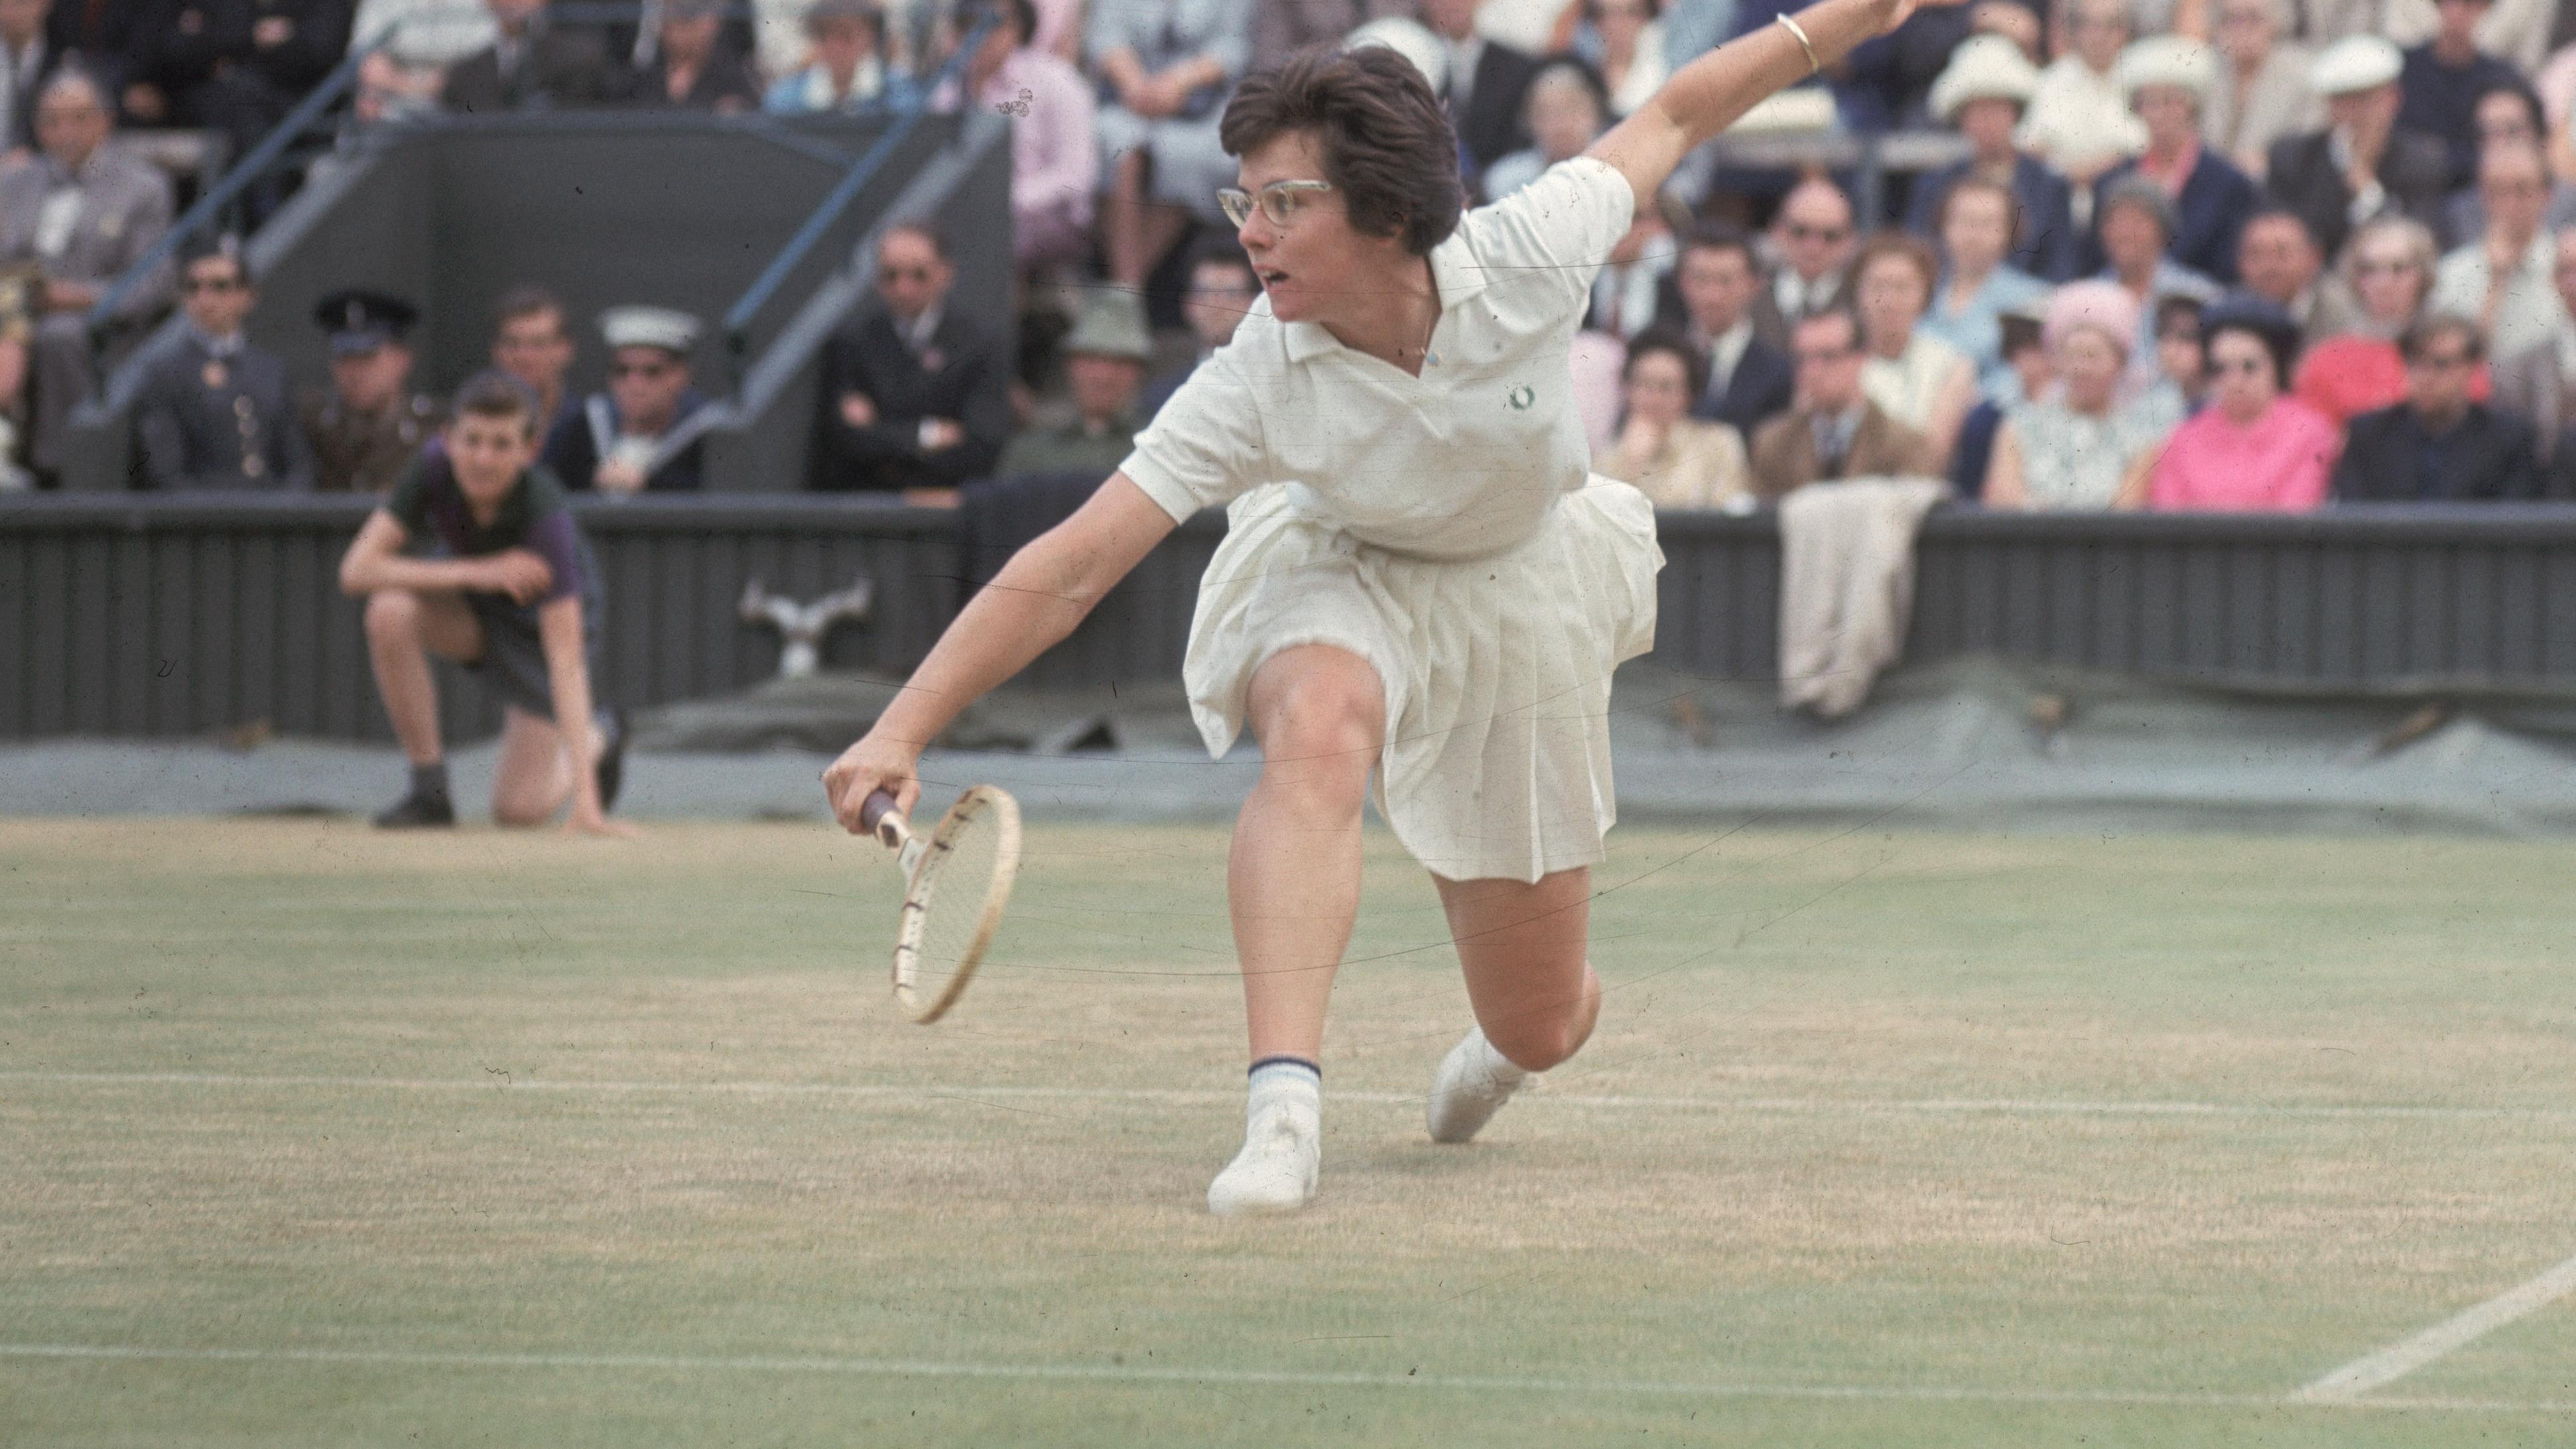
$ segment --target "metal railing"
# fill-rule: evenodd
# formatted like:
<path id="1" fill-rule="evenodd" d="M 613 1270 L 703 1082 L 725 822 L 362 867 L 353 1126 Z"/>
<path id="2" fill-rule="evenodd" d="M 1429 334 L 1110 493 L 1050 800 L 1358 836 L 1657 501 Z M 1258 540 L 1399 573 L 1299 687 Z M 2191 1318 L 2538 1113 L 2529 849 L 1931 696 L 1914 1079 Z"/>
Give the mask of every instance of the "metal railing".
<path id="1" fill-rule="evenodd" d="M 354 46 L 337 67 L 190 207 L 139 259 L 114 280 L 84 317 L 94 357 L 104 354 L 122 311 L 193 238 L 221 220 L 238 201 L 290 161 L 289 152 L 338 108 L 355 89 L 365 60 L 396 40 L 404 21 L 399 19 L 390 28 Z M 896 126 L 858 158 L 835 189 L 726 316 L 728 344 L 739 357 L 749 321 L 863 190 L 927 109 L 930 98 L 961 72 L 993 22 L 989 17 L 974 28 L 909 105 L 869 107 L 898 117 Z M 607 0 L 603 3 L 557 4 L 544 12 L 549 25 L 593 25 L 640 19 L 646 9 L 641 0 Z M 756 112 L 735 120 L 745 128 L 792 145 L 798 143 L 766 115 Z M 841 161 L 848 152 L 819 145 L 797 147 L 820 160 Z M 728 5 L 726 18 L 757 17 L 753 5 Z"/>
<path id="2" fill-rule="evenodd" d="M 941 67 L 904 105 L 892 108 L 896 122 L 863 153 L 728 311 L 722 321 L 728 353 L 738 365 L 748 346 L 750 324 L 876 177 L 885 164 L 929 112 L 931 103 L 952 80 L 959 88 L 962 109 L 974 101 L 963 93 L 965 68 L 996 22 L 989 14 L 967 33 Z"/>

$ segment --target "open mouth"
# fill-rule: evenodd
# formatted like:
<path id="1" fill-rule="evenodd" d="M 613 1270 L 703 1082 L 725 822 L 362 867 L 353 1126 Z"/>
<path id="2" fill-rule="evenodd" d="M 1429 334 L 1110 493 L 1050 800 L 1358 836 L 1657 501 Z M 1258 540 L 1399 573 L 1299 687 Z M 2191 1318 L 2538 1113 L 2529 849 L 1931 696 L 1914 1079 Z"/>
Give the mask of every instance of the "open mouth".
<path id="1" fill-rule="evenodd" d="M 1256 275 L 1265 288 L 1274 288 L 1287 279 L 1287 274 L 1277 269 L 1256 269 Z"/>

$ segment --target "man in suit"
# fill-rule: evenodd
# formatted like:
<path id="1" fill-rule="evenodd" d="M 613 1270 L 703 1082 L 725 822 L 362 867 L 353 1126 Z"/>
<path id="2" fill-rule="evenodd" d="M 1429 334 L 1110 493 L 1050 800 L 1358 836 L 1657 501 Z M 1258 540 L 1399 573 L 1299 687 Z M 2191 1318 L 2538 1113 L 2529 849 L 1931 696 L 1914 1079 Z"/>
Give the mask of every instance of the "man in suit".
<path id="1" fill-rule="evenodd" d="M 945 306 L 955 276 L 942 241 L 927 223 L 900 223 L 888 229 L 879 242 L 875 278 L 880 303 L 833 340 L 825 355 L 821 393 L 825 412 L 816 486 L 825 490 L 902 492 L 923 503 L 951 503 L 955 486 L 990 472 L 1012 430 L 1008 360 L 1002 341 Z"/>
<path id="2" fill-rule="evenodd" d="M 1847 270 L 1857 247 L 1854 209 L 1848 196 L 1830 180 L 1812 176 L 1792 188 L 1783 201 L 1772 228 L 1774 250 L 1784 262 L 1754 297 L 1750 312 L 1757 335 L 1776 348 L 1787 349 L 1793 325 L 1803 317 L 1847 302 Z"/>
<path id="3" fill-rule="evenodd" d="M 2438 230 L 2450 163 L 2443 142 L 2397 128 L 2403 55 L 2394 44 L 2377 35 L 2352 35 L 2330 45 L 2310 67 L 2310 84 L 2325 100 L 2329 127 L 2276 141 L 2268 154 L 2267 184 L 2273 199 L 2300 215 L 2329 261 L 2338 257 L 2351 230 L 2379 216 L 2400 212 Z"/>
<path id="4" fill-rule="evenodd" d="M 2142 176 L 2163 187 L 2174 203 L 2176 226 L 2168 244 L 2169 255 L 2182 266 L 2230 286 L 2238 279 L 2238 233 L 2260 199 L 2255 184 L 2227 159 L 2201 143 L 2201 111 L 2206 94 L 2216 79 L 2215 62 L 2207 46 L 2171 36 L 2156 36 L 2133 44 L 2121 57 L 2118 76 L 2148 134 L 2145 152 L 2111 167 L 2096 185 L 2103 193 L 2129 175 Z M 2086 270 L 2099 270 L 2105 260 L 2097 233 L 2088 246 Z"/>
<path id="5" fill-rule="evenodd" d="M 2524 422 L 2533 431 L 2536 460 L 2563 480 L 2576 472 L 2576 391 L 2576 323 L 2562 320 L 2551 337 L 2498 360 L 2493 374 L 2493 400 L 2497 409 Z M 2554 283 L 2569 317 L 2576 317 L 2576 226 L 2559 229 L 2553 240 Z"/>
<path id="6" fill-rule="evenodd" d="M 224 132 L 236 158 L 249 150 L 344 59 L 350 44 L 356 0 L 152 0 L 137 35 L 128 104 L 137 122 L 203 127 Z"/>
<path id="7" fill-rule="evenodd" d="M 300 410 L 305 434 L 315 456 L 316 484 L 321 490 L 385 495 L 411 465 L 423 444 L 445 426 L 444 410 L 436 400 L 409 388 L 414 357 L 406 338 L 418 318 L 418 309 L 403 299 L 363 289 L 347 289 L 322 298 L 313 310 L 316 323 L 327 333 L 332 385 L 303 398 Z"/>
<path id="8" fill-rule="evenodd" d="M 2405 52 L 2400 85 L 2404 96 L 2398 123 L 2406 129 L 2440 139 L 2447 147 L 2453 188 L 2473 183 L 2480 139 L 2475 114 L 2477 97 L 2492 89 L 2527 89 L 2529 82 L 2510 64 L 2480 49 L 2477 29 L 2491 8 L 2491 0 L 2439 0 L 2436 6 L 2437 26 L 2432 38 Z"/>
<path id="9" fill-rule="evenodd" d="M 1680 326 L 1685 316 L 1677 278 L 1676 230 L 1690 226 L 1689 209 L 1668 193 L 1658 197 L 1655 205 L 1638 208 L 1626 233 L 1612 247 L 1593 284 L 1584 327 L 1627 341 L 1652 326 Z"/>
<path id="10" fill-rule="evenodd" d="M 172 198 L 169 180 L 154 168 L 107 145 L 113 126 L 107 97 L 93 78 L 67 65 L 48 80 L 39 96 L 36 125 L 42 158 L 0 176 L 0 262 L 28 263 L 41 270 L 45 280 L 33 296 L 39 316 L 30 352 L 29 384 L 33 390 L 30 462 L 39 475 L 52 475 L 60 469 L 63 430 L 73 409 L 96 385 L 86 314 L 156 244 L 172 222 Z M 159 312 L 170 291 L 171 271 L 165 263 L 124 297 L 111 322 L 127 336 Z"/>
<path id="11" fill-rule="evenodd" d="M 2341 277 L 2324 273 L 2322 256 L 2303 222 L 2294 211 L 2270 205 L 2253 213 L 2243 224 L 2239 241 L 2239 273 L 2242 289 L 2282 308 L 2298 323 L 2306 346 L 2361 329 L 2360 306 Z"/>
<path id="12" fill-rule="evenodd" d="M 1694 234 L 1677 267 L 1690 337 L 1710 357 L 1709 384 L 1691 408 L 1693 417 L 1727 423 L 1749 439 L 1760 424 L 1791 406 L 1795 377 L 1787 354 L 1757 336 L 1748 309 L 1762 284 L 1750 235 L 1730 223 L 1708 223 Z"/>
<path id="13" fill-rule="evenodd" d="M 144 7 L 127 0 L 35 0 L 46 11 L 45 30 L 47 49 L 99 78 L 110 96 L 122 93 L 145 19 Z"/>
<path id="14" fill-rule="evenodd" d="M 6 138 L 0 149 L 13 162 L 32 158 L 36 144 L 33 129 L 36 98 L 44 82 L 62 61 L 62 50 L 47 36 L 51 0 L 0 0 L 0 125 L 6 125 Z"/>
<path id="15" fill-rule="evenodd" d="M 1530 144 L 1522 116 L 1524 94 L 1539 65 L 1531 55 L 1477 34 L 1475 21 L 1482 0 L 1423 0 L 1423 20 L 1449 48 L 1446 91 L 1448 109 L 1465 154 L 1461 180 L 1473 191 L 1483 170 L 1497 160 Z"/>
<path id="16" fill-rule="evenodd" d="M 1865 396 L 1860 382 L 1864 360 L 1857 317 L 1847 308 L 1836 307 L 1800 319 L 1792 343 L 1797 375 L 1794 409 L 1759 428 L 1750 451 L 1754 494 L 1772 501 L 1812 482 L 1871 476 L 1938 477 L 1942 469 L 1925 436 L 1891 418 Z"/>
<path id="17" fill-rule="evenodd" d="M 2399 340 L 2407 378 L 2407 399 L 2394 406 L 2355 417 L 2332 481 L 2332 497 L 2345 502 L 2436 502 L 2520 500 L 2539 494 L 2539 475 L 2528 427 L 2471 399 L 2471 381 L 2484 353 L 2480 329 L 2464 318 L 2434 312 L 2411 325 Z"/>
<path id="18" fill-rule="evenodd" d="M 180 276 L 186 329 L 177 343 L 150 365 L 135 404 L 132 479 L 135 487 L 159 491 L 208 490 L 305 491 L 314 485 L 313 469 L 291 406 L 286 368 L 281 358 L 249 344 L 241 330 L 256 300 L 237 239 L 229 235 L 192 245 Z"/>
<path id="19" fill-rule="evenodd" d="M 596 34 L 553 28 L 546 17 L 547 0 L 484 0 L 497 26 L 494 44 L 459 61 L 449 69 L 441 94 L 441 104 L 451 112 L 488 114 L 515 110 L 586 106 L 601 102 L 610 93 L 610 72 L 604 48 Z"/>

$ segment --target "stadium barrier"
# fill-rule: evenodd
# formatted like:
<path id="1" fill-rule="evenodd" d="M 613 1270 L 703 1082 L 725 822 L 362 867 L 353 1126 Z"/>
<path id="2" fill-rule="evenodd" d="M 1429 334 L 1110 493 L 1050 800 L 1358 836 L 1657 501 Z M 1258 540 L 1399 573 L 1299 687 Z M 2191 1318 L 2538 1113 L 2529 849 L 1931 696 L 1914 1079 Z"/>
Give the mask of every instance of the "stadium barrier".
<path id="1" fill-rule="evenodd" d="M 2576 509 L 2494 507 L 2345 509 L 2305 516 L 1933 514 L 1922 535 L 1909 662 L 1978 653 L 2262 689 L 2379 692 L 2576 688 Z M 336 563 L 368 506 L 363 500 L 52 495 L 0 504 L 0 739 L 85 736 L 184 738 L 241 730 L 356 740 L 390 738 L 368 674 L 358 604 L 337 592 Z M 807 601 L 865 578 L 875 587 L 871 618 L 837 629 L 825 646 L 826 666 L 900 673 L 919 660 L 958 605 L 971 569 L 958 555 L 958 513 L 812 497 L 743 495 L 579 504 L 607 580 L 605 697 L 633 706 L 727 694 L 776 672 L 778 637 L 739 616 L 747 585 Z M 1763 679 L 1775 669 L 1780 542 L 1772 515 L 1666 514 L 1657 659 L 1703 676 Z M 1192 519 L 1031 674 L 1040 683 L 1176 678 L 1199 577 L 1224 529 L 1221 515 Z M 453 672 L 443 693 L 448 731 L 461 740 L 489 732 L 498 715 Z"/>

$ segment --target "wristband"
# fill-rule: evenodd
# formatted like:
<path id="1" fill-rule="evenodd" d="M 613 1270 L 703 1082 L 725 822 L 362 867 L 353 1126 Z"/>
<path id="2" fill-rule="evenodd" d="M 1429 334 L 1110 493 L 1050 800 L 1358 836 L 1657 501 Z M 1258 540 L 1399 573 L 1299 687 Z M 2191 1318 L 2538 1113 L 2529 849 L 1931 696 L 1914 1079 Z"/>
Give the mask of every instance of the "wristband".
<path id="1" fill-rule="evenodd" d="M 1811 77 L 1821 73 L 1821 63 L 1809 37 L 1802 27 L 1786 11 L 1775 16 L 1775 22 L 1788 30 L 1795 38 L 1809 61 Z"/>

